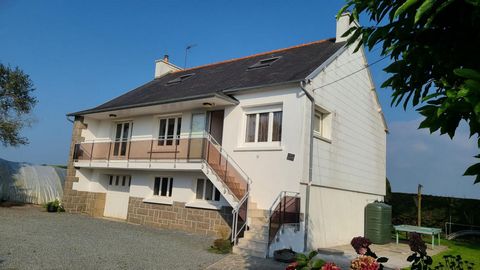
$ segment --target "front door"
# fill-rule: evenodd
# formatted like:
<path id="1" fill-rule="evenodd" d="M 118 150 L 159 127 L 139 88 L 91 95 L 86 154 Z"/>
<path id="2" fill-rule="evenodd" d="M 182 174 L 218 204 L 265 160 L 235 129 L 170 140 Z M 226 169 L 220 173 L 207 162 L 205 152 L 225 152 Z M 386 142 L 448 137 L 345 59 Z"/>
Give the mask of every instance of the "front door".
<path id="1" fill-rule="evenodd" d="M 118 158 L 122 158 L 126 156 L 127 155 L 128 147 L 128 143 L 131 133 L 131 129 L 132 123 L 128 122 L 123 122 L 125 123 L 117 123 L 116 128 L 115 134 L 115 138 L 113 150 L 113 156 Z"/>
<path id="2" fill-rule="evenodd" d="M 107 190 L 105 206 L 104 216 L 109 217 L 121 219 L 125 219 L 127 218 L 129 198 L 129 193 L 131 178 L 130 176 L 111 175 L 109 179 L 108 192 Z"/>
<path id="3" fill-rule="evenodd" d="M 209 125 L 209 132 L 216 142 L 221 145 L 222 144 L 223 132 L 224 114 L 224 110 L 218 110 L 216 111 L 212 111 L 210 112 Z"/>

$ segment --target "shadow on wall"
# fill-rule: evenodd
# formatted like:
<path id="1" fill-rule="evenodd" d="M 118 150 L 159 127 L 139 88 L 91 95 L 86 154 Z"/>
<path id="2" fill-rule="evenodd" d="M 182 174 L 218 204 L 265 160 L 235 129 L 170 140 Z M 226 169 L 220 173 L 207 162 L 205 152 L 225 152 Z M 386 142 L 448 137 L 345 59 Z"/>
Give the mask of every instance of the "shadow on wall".
<path id="1" fill-rule="evenodd" d="M 22 203 L 43 204 L 57 198 L 61 199 L 63 195 L 63 188 L 66 175 L 66 170 L 62 168 L 48 166 L 32 165 L 34 164 L 11 162 L 6 160 L 0 159 L 0 201 L 9 201 Z"/>

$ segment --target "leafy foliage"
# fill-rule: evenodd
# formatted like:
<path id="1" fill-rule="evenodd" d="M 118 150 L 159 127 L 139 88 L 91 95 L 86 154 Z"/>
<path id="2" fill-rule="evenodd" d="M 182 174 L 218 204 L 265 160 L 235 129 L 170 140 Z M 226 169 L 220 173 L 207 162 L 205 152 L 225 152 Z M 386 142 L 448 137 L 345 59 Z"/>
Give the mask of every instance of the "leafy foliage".
<path id="1" fill-rule="evenodd" d="M 361 236 L 358 236 L 351 239 L 351 246 L 353 247 L 357 254 L 361 255 L 359 256 L 365 256 L 370 257 L 377 263 L 373 266 L 377 267 L 374 269 L 384 269 L 384 267 L 382 263 L 384 263 L 388 261 L 388 257 L 379 257 L 369 248 L 372 243 L 369 239 Z M 360 260 L 356 261 L 355 265 L 364 263 L 368 263 L 368 259 L 358 259 Z"/>
<path id="2" fill-rule="evenodd" d="M 410 248 L 414 253 L 407 258 L 407 261 L 412 263 L 410 268 L 413 270 L 426 270 L 430 269 L 430 265 L 432 265 L 433 261 L 431 257 L 427 255 L 426 249 L 426 245 L 423 241 L 420 234 L 416 233 L 409 233 L 409 244 Z"/>
<path id="3" fill-rule="evenodd" d="M 450 221 L 455 223 L 475 225 L 480 225 L 480 215 L 478 215 L 478 209 L 480 209 L 480 200 L 443 197 L 428 195 L 422 195 L 422 225 L 429 227 L 443 228 L 445 224 L 445 221 Z M 417 208 L 415 204 L 416 194 L 397 193 L 393 192 L 390 203 L 392 206 L 392 224 L 416 224 L 417 220 Z"/>
<path id="4" fill-rule="evenodd" d="M 443 255 L 444 261 L 445 262 L 440 262 L 434 267 L 430 269 L 439 270 L 448 270 L 452 269 L 461 270 L 473 270 L 475 265 L 473 262 L 465 261 L 464 261 L 460 255 L 452 256 L 454 255 L 445 255 L 444 257 Z"/>
<path id="5" fill-rule="evenodd" d="M 311 251 L 309 254 L 297 253 L 296 257 L 296 261 L 288 265 L 286 269 L 289 270 L 297 270 L 301 269 L 304 270 L 308 270 L 321 269 L 322 267 L 325 263 L 326 262 L 320 259 L 314 259 L 315 257 L 318 253 L 317 251 Z"/>
<path id="6" fill-rule="evenodd" d="M 31 96 L 32 91 L 34 91 L 33 84 L 28 75 L 18 68 L 11 68 L 0 63 L 0 142 L 5 146 L 16 146 L 28 143 L 27 139 L 20 136 L 20 131 L 24 126 L 29 124 L 29 121 L 23 117 L 30 113 L 33 107 L 37 102 L 35 97 Z"/>
<path id="7" fill-rule="evenodd" d="M 352 26 L 343 36 L 349 36 L 347 44 L 357 43 L 357 50 L 363 45 L 371 50 L 377 45 L 381 46 L 381 56 L 389 56 L 393 62 L 384 69 L 391 76 L 381 85 L 392 89 L 392 105 L 397 106 L 401 104 L 405 110 L 410 104 L 414 107 L 422 105 L 416 109 L 424 118 L 419 128 L 428 128 L 431 133 L 438 131 L 453 138 L 460 121 L 466 121 L 470 129 L 470 136 L 476 136 L 480 149 L 480 60 L 477 51 L 480 46 L 480 0 L 381 0 L 377 1 L 347 0 L 347 4 L 340 10 L 339 15 L 347 10 L 351 10 L 350 21 L 358 20 L 360 14 L 366 14 L 374 26 Z M 465 175 L 476 175 L 475 183 L 480 182 L 480 162 L 466 169 Z"/>

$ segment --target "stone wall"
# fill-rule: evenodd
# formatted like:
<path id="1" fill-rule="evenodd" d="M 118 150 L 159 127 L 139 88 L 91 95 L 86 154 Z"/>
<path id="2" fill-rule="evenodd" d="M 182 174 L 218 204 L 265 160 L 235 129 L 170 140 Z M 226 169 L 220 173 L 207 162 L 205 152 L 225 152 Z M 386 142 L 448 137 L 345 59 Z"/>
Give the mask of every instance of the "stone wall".
<path id="1" fill-rule="evenodd" d="M 175 202 L 171 205 L 167 205 L 147 203 L 143 202 L 143 198 L 134 197 L 130 197 L 128 211 L 127 221 L 133 223 L 161 228 L 181 230 L 198 234 L 219 237 L 221 230 L 228 231 L 229 235 L 231 230 L 230 225 L 232 222 L 232 208 L 223 206 L 221 210 L 216 210 L 193 208 L 185 207 L 185 203 Z"/>
<path id="2" fill-rule="evenodd" d="M 77 191 L 72 189 L 74 182 L 78 182 L 78 178 L 75 176 L 76 172 L 73 162 L 73 155 L 75 144 L 83 141 L 84 139 L 81 135 L 83 129 L 84 129 L 88 126 L 83 123 L 83 117 L 75 117 L 75 120 L 73 124 L 72 139 L 70 147 L 68 164 L 67 165 L 67 173 L 64 186 L 64 194 L 62 200 L 66 211 L 72 213 L 81 213 L 93 216 L 103 216 L 106 194 L 104 193 L 97 193 L 81 191 Z"/>

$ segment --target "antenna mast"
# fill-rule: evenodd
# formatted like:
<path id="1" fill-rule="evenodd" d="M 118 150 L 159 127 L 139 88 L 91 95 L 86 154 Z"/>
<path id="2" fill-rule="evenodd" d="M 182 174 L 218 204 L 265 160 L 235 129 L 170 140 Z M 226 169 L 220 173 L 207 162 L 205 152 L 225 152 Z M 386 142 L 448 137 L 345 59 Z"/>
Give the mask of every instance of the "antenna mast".
<path id="1" fill-rule="evenodd" d="M 187 59 L 188 51 L 194 47 L 198 46 L 196 45 L 198 44 L 189 44 L 191 45 L 187 45 L 185 49 L 185 53 L 184 68 L 185 70 L 187 67 Z"/>

